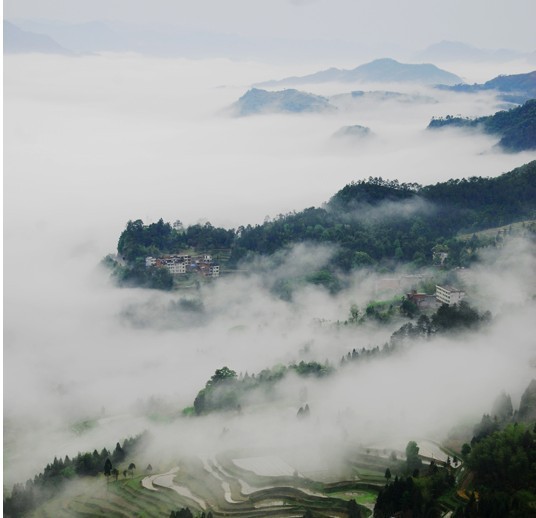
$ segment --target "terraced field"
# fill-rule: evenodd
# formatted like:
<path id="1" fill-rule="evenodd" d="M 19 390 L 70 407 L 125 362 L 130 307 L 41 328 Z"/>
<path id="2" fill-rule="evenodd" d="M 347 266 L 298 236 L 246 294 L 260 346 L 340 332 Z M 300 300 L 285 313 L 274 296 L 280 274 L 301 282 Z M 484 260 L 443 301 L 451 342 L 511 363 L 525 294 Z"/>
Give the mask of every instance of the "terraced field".
<path id="1" fill-rule="evenodd" d="M 33 516 L 42 518 L 83 517 L 167 517 L 172 510 L 188 507 L 194 514 L 211 511 L 214 517 L 222 516 L 235 517 L 302 517 L 308 508 L 319 517 L 346 517 L 348 501 L 354 498 L 362 508 L 364 517 L 370 515 L 378 487 L 369 483 L 350 481 L 328 484 L 315 482 L 297 473 L 289 475 L 289 467 L 283 460 L 272 457 L 258 457 L 235 462 L 228 456 L 218 456 L 218 458 L 191 458 L 182 460 L 175 468 L 163 472 L 106 482 L 104 478 L 94 479 L 78 484 L 68 494 L 50 501 L 35 512 Z M 239 464 L 254 468 L 263 475 L 241 468 Z M 268 473 L 269 467 L 277 472 Z"/>

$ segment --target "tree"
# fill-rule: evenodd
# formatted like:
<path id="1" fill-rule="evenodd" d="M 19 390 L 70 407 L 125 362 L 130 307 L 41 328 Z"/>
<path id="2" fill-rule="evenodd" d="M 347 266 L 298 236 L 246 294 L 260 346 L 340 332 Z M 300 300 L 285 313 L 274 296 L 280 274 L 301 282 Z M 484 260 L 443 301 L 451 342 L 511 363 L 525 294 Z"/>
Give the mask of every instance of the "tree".
<path id="1" fill-rule="evenodd" d="M 503 391 L 495 400 L 492 409 L 491 415 L 498 418 L 501 422 L 513 416 L 513 407 L 510 395 L 508 395 Z"/>
<path id="2" fill-rule="evenodd" d="M 113 458 L 114 463 L 118 464 L 122 462 L 125 458 L 125 453 L 119 442 L 117 442 L 116 445 L 115 449 L 112 455 L 112 460 Z"/>
<path id="3" fill-rule="evenodd" d="M 132 477 L 136 468 L 135 464 L 132 462 L 131 462 L 128 467 L 128 471 Z"/>
<path id="4" fill-rule="evenodd" d="M 232 370 L 225 366 L 225 367 L 216 370 L 215 373 L 207 383 L 207 387 L 224 381 L 237 379 L 237 373 L 233 370 Z"/>
<path id="5" fill-rule="evenodd" d="M 350 309 L 350 314 L 348 320 L 348 322 L 353 324 L 357 324 L 359 320 L 359 310 L 357 305 L 353 303 Z"/>
<path id="6" fill-rule="evenodd" d="M 361 518 L 361 513 L 359 507 L 356 502 L 356 501 L 352 499 L 348 501 L 347 506 L 348 518 Z"/>
<path id="7" fill-rule="evenodd" d="M 400 307 L 400 312 L 404 315 L 410 318 L 414 317 L 418 314 L 419 310 L 417 304 L 411 300 L 405 298 L 402 303 Z"/>
<path id="8" fill-rule="evenodd" d="M 389 481 L 390 480 L 392 476 L 391 472 L 389 468 L 387 468 L 385 472 L 385 475 L 384 475 L 387 481 L 388 483 Z"/>
<path id="9" fill-rule="evenodd" d="M 406 447 L 406 466 L 408 472 L 414 472 L 419 470 L 422 465 L 422 461 L 419 456 L 419 448 L 415 441 L 409 441 Z"/>
<path id="10" fill-rule="evenodd" d="M 112 464 L 109 458 L 107 458 L 104 465 L 104 474 L 107 478 L 111 475 L 112 469 Z"/>
<path id="11" fill-rule="evenodd" d="M 462 446 L 461 450 L 461 454 L 464 459 L 466 459 L 471 452 L 471 447 L 468 443 L 464 443 Z"/>
<path id="12" fill-rule="evenodd" d="M 118 480 L 119 472 L 117 468 L 114 468 L 111 473 L 114 477 L 116 481 Z"/>

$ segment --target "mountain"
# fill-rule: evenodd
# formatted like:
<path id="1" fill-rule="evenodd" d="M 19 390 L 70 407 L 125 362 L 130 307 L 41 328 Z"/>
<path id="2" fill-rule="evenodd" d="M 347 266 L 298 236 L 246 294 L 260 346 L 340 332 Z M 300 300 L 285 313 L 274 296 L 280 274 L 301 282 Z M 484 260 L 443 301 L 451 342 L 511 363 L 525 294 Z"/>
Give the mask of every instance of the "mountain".
<path id="1" fill-rule="evenodd" d="M 327 98 L 293 89 L 271 92 L 262 89 L 252 88 L 241 97 L 232 107 L 238 116 L 244 116 L 263 113 L 292 113 L 315 112 L 335 109 L 329 102 Z"/>
<path id="2" fill-rule="evenodd" d="M 531 149 L 536 149 L 536 99 L 532 99 L 521 106 L 507 111 L 501 111 L 489 116 L 481 117 L 473 119 L 448 116 L 445 118 L 433 119 L 429 124 L 428 129 L 436 129 L 449 126 L 471 128 L 480 128 L 486 133 L 490 134 L 501 135 L 501 139 L 498 144 L 505 149 L 511 151 L 519 151 Z"/>
<path id="3" fill-rule="evenodd" d="M 352 140 L 359 139 L 366 137 L 372 136 L 373 134 L 369 128 L 361 125 L 342 126 L 338 131 L 334 133 L 333 137 L 340 138 L 351 138 Z"/>
<path id="4" fill-rule="evenodd" d="M 392 59 L 385 58 L 375 60 L 369 63 L 361 65 L 351 70 L 332 68 L 309 75 L 298 77 L 290 77 L 277 81 L 270 81 L 258 84 L 255 86 L 269 86 L 294 85 L 331 82 L 335 81 L 344 82 L 379 82 L 383 83 L 398 82 L 410 82 L 422 84 L 440 84 L 453 85 L 461 82 L 461 77 L 441 69 L 432 64 L 404 64 Z"/>
<path id="5" fill-rule="evenodd" d="M 130 221 L 120 236 L 117 251 L 126 264 L 113 266 L 116 280 L 148 286 L 145 258 L 150 255 L 172 253 L 187 249 L 205 250 L 226 249 L 230 251 L 226 261 L 233 268 L 243 260 L 247 261 L 258 255 L 269 255 L 301 242 L 319 243 L 333 248 L 334 252 L 329 268 L 332 272 L 347 271 L 366 265 L 376 264 L 380 267 L 392 268 L 395 264 L 410 263 L 418 267 L 432 264 L 433 258 L 431 251 L 437 244 L 448 244 L 450 266 L 467 266 L 474 257 L 463 240 L 457 239 L 459 233 L 469 233 L 536 218 L 536 160 L 496 178 L 472 177 L 468 179 L 454 179 L 433 185 L 403 184 L 376 178 L 351 183 L 345 186 L 321 207 L 313 207 L 283 215 L 259 225 L 243 225 L 238 232 L 208 225 L 193 225 L 179 232 L 163 220 L 145 226 L 141 220 Z M 486 237 L 474 238 L 473 251 L 479 239 L 482 247 L 491 244 Z M 329 285 L 333 277 L 327 274 L 315 280 Z M 525 230 L 530 234 L 536 230 L 533 225 Z M 337 289 L 334 283 L 329 289 Z"/>
<path id="6" fill-rule="evenodd" d="M 192 28 L 188 27 L 179 20 L 170 20 L 166 22 L 156 22 L 148 20 L 139 23 L 122 20 L 94 20 L 82 23 L 72 23 L 47 19 L 18 18 L 13 22 L 22 30 L 48 35 L 61 45 L 76 52 L 84 53 L 113 52 L 132 52 L 151 56 L 201 58 L 223 57 L 222 58 L 261 60 L 280 64 L 284 62 L 315 62 L 319 57 L 323 59 L 353 59 L 369 51 L 361 45 L 345 41 L 320 39 L 275 38 L 257 34 L 247 36 Z"/>
<path id="7" fill-rule="evenodd" d="M 35 53 L 58 54 L 67 55 L 72 53 L 68 50 L 61 46 L 53 39 L 48 36 L 27 31 L 22 30 L 15 25 L 5 20 L 3 21 L 3 51 L 5 54 L 24 53 Z"/>
<path id="8" fill-rule="evenodd" d="M 463 61 L 476 62 L 481 61 L 504 62 L 523 57 L 523 53 L 508 49 L 499 49 L 495 50 L 485 49 L 481 49 L 461 42 L 453 41 L 441 41 L 441 42 L 433 44 L 428 47 L 423 51 L 416 55 L 416 59 L 423 61 Z"/>
<path id="9" fill-rule="evenodd" d="M 458 92 L 473 93 L 484 91 L 496 91 L 500 93 L 499 98 L 504 101 L 518 104 L 522 104 L 528 100 L 536 98 L 536 70 L 525 74 L 505 75 L 501 75 L 482 84 L 459 84 L 452 86 L 441 85 L 437 87 L 438 89 Z"/>

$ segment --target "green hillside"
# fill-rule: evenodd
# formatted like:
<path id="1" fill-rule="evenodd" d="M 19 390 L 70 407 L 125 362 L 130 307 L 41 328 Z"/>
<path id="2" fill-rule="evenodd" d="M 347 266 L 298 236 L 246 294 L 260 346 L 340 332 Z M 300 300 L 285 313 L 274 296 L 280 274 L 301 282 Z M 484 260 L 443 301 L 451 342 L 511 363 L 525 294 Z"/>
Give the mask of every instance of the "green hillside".
<path id="1" fill-rule="evenodd" d="M 456 117 L 448 116 L 444 118 L 432 119 L 427 129 L 437 129 L 447 127 L 474 128 L 480 129 L 486 133 L 501 136 L 499 145 L 506 150 L 513 151 L 519 151 L 532 149 L 536 149 L 536 98 L 528 101 L 523 105 L 507 111 L 499 111 L 493 115 L 471 119 L 471 118 Z"/>

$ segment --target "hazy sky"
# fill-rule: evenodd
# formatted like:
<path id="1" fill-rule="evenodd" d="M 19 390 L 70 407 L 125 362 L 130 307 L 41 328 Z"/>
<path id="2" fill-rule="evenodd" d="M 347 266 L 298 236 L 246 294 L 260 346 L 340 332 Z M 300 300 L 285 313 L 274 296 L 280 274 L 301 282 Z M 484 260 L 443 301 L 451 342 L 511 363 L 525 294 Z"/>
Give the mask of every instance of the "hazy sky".
<path id="1" fill-rule="evenodd" d="M 532 0 L 448 0 L 411 0 L 403 2 L 395 0 L 202 0 L 195 2 L 180 0 L 155 0 L 150 2 L 137 0 L 45 0 L 5 0 L 4 5 L 4 16 L 9 19 L 22 18 L 38 18 L 74 22 L 81 22 L 99 19 L 122 21 L 132 23 L 163 23 L 191 29 L 249 37 L 342 40 L 369 47 L 378 52 L 400 50 L 415 51 L 441 40 L 458 40 L 485 48 L 509 48 L 526 51 L 536 51 L 536 37 L 533 25 L 536 18 L 536 3 Z"/>

